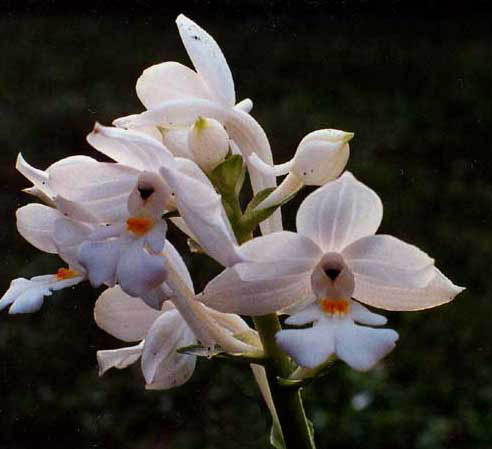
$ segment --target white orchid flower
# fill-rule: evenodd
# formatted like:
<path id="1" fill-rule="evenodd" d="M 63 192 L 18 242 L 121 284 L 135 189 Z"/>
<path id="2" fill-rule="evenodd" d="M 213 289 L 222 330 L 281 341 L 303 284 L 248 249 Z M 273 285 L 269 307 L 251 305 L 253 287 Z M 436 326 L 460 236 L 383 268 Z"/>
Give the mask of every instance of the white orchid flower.
<path id="1" fill-rule="evenodd" d="M 251 100 L 245 100 L 235 106 L 235 91 L 231 72 L 219 47 L 212 37 L 192 21 L 181 14 L 177 20 L 180 35 L 197 72 L 193 71 L 178 63 L 168 62 L 151 67 L 144 72 L 137 82 L 137 95 L 148 110 L 141 114 L 121 118 L 114 121 L 115 126 L 126 128 L 137 128 L 143 130 L 154 128 L 164 129 L 163 134 L 164 143 L 168 143 L 170 148 L 177 148 L 183 156 L 184 152 L 176 142 L 184 142 L 184 135 L 178 137 L 175 131 L 170 142 L 166 142 L 167 130 L 182 128 L 182 133 L 187 135 L 189 127 L 200 117 L 217 120 L 224 126 L 230 138 L 239 148 L 247 162 L 254 193 L 276 186 L 275 176 L 260 171 L 247 160 L 248 156 L 254 152 L 267 164 L 273 165 L 272 154 L 268 140 L 262 128 L 248 113 L 252 106 Z M 280 211 L 277 211 L 260 225 L 263 233 L 278 231 L 282 229 Z"/>
<path id="2" fill-rule="evenodd" d="M 372 326 L 386 325 L 386 318 L 371 312 L 359 303 L 351 299 L 355 284 L 354 275 L 339 253 L 326 253 L 320 263 L 313 271 L 311 278 L 312 289 L 316 300 L 292 315 L 284 322 L 290 325 L 299 326 L 314 323 L 311 328 L 282 330 L 276 334 L 276 343 L 300 365 L 307 368 L 313 368 L 325 362 L 330 356 L 335 355 L 356 370 L 365 371 L 370 369 L 394 348 L 398 334 L 390 329 L 375 329 L 371 327 L 359 326 L 355 322 Z"/>
<path id="3" fill-rule="evenodd" d="M 144 296 L 163 282 L 166 277 L 166 272 L 164 260 L 160 254 L 164 246 L 167 226 L 162 214 L 166 207 L 170 197 L 170 192 L 159 176 L 154 173 L 143 172 L 139 177 L 137 184 L 128 199 L 128 215 L 124 221 L 95 227 L 78 249 L 78 261 L 86 270 L 91 284 L 96 287 L 105 284 L 112 286 L 117 282 L 130 295 L 140 297 Z"/>
<path id="4" fill-rule="evenodd" d="M 0 311 L 9 306 L 9 314 L 30 313 L 38 311 L 41 307 L 44 301 L 44 297 L 52 295 L 52 292 L 65 288 L 73 286 L 85 280 L 85 274 L 70 268 L 60 268 L 55 274 L 36 276 L 30 279 L 19 278 L 12 281 L 9 288 L 0 300 Z"/>
<path id="5" fill-rule="evenodd" d="M 321 186 L 335 179 L 341 174 L 347 163 L 350 152 L 348 143 L 355 134 L 333 129 L 322 129 L 310 133 L 302 139 L 293 158 L 284 164 L 273 166 L 264 163 L 254 152 L 249 158 L 250 163 L 266 174 L 272 174 L 276 176 L 288 175 L 275 191 L 270 194 L 257 208 L 261 209 L 270 207 L 280 204 L 290 196 L 294 194 L 305 185 Z"/>
<path id="6" fill-rule="evenodd" d="M 333 331 L 334 323 L 353 326 L 353 320 L 368 324 L 367 312 L 351 299 L 386 310 L 419 310 L 437 306 L 449 302 L 464 289 L 456 286 L 435 267 L 432 259 L 416 247 L 386 235 L 374 235 L 382 219 L 382 204 L 377 194 L 355 179 L 351 173 L 347 172 L 337 180 L 322 187 L 308 196 L 300 206 L 297 216 L 297 233 L 281 232 L 253 239 L 240 247 L 238 252 L 244 261 L 225 270 L 208 284 L 201 299 L 206 304 L 220 311 L 250 315 L 261 315 L 280 311 L 297 303 L 301 315 L 293 315 L 291 323 L 317 321 L 323 331 L 330 327 L 332 335 L 324 354 L 329 353 L 335 339 L 349 328 Z M 377 346 L 375 354 L 384 355 L 392 346 L 397 334 L 385 332 L 377 334 L 376 338 L 385 335 L 386 347 Z M 332 279 L 331 290 L 319 281 L 319 273 L 324 273 L 324 281 Z M 353 334 L 364 335 L 368 333 L 352 327 Z M 300 363 L 309 363 L 309 360 L 299 358 Z M 314 327 L 311 335 L 317 335 Z"/>

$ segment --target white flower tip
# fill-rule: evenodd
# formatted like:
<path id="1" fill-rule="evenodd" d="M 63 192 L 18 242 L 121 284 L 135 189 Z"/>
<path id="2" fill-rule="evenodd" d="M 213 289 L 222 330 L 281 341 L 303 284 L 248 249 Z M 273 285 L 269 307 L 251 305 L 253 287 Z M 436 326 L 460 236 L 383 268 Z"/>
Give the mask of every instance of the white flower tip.
<path id="1" fill-rule="evenodd" d="M 355 134 L 342 131 L 329 129 L 325 129 L 312 132 L 303 138 L 299 145 L 295 156 L 293 162 L 292 172 L 301 179 L 307 185 L 323 185 L 328 182 L 337 178 L 342 172 L 348 160 L 350 152 L 348 142 Z"/>
<path id="2" fill-rule="evenodd" d="M 26 162 L 22 155 L 22 153 L 19 153 L 16 159 L 16 163 L 15 167 L 18 171 L 22 171 L 20 169 L 22 166 L 26 164 Z"/>
<path id="3" fill-rule="evenodd" d="M 250 113 L 253 108 L 253 101 L 249 98 L 245 98 L 247 99 L 244 99 L 235 105 L 235 109 L 241 110 L 246 113 Z"/>

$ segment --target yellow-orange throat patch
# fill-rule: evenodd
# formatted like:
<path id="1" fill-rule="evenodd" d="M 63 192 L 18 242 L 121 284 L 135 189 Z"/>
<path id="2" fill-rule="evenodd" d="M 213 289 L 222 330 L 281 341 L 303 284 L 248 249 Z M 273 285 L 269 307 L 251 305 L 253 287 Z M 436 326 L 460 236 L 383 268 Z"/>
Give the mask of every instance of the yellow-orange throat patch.
<path id="1" fill-rule="evenodd" d="M 70 279 L 79 275 L 79 274 L 76 270 L 62 267 L 63 268 L 59 268 L 56 274 L 57 281 L 58 280 L 63 280 Z"/>
<path id="2" fill-rule="evenodd" d="M 153 227 L 154 221 L 150 218 L 135 217 L 131 217 L 127 219 L 127 230 L 139 236 L 143 236 Z"/>
<path id="3" fill-rule="evenodd" d="M 320 300 L 320 305 L 322 309 L 326 314 L 334 316 L 343 316 L 348 313 L 350 309 L 350 303 L 346 300 L 335 300 L 327 298 Z"/>

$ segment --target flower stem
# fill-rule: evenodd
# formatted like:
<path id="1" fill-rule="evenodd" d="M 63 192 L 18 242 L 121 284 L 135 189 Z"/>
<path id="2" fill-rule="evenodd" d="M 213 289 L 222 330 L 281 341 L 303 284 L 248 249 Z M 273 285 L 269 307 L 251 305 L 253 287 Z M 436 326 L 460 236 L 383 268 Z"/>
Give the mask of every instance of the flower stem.
<path id="1" fill-rule="evenodd" d="M 259 333 L 264 349 L 266 357 L 271 361 L 265 366 L 273 400 L 277 411 L 281 427 L 286 449 L 315 449 L 315 445 L 311 428 L 305 413 L 299 388 L 284 388 L 280 386 L 277 380 L 279 377 L 286 378 L 291 374 L 292 367 L 288 357 L 277 347 L 274 336 L 281 328 L 280 323 L 276 314 L 262 316 L 253 318 L 255 326 Z"/>

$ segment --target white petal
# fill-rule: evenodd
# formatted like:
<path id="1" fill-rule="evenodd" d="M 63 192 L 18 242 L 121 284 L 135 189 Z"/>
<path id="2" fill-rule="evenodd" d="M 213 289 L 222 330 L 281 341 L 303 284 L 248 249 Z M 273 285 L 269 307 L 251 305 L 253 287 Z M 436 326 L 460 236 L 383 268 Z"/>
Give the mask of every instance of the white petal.
<path id="1" fill-rule="evenodd" d="M 128 342 L 140 341 L 145 338 L 148 331 L 156 319 L 160 316 L 162 312 L 151 308 L 138 298 L 131 297 L 124 292 L 119 286 L 115 286 L 104 291 L 99 297 L 95 304 L 94 313 L 95 320 L 98 326 L 106 332 L 119 339 Z"/>
<path id="2" fill-rule="evenodd" d="M 165 243 L 166 239 L 167 225 L 165 220 L 161 220 L 155 224 L 151 230 L 145 235 L 145 241 L 148 246 L 149 251 L 153 254 L 159 254 L 163 250 Z"/>
<path id="3" fill-rule="evenodd" d="M 89 241 L 85 242 L 80 246 L 78 259 L 80 264 L 86 269 L 90 282 L 95 288 L 105 283 L 113 287 L 116 281 L 116 270 L 121 250 L 120 244 L 117 239 L 105 241 Z"/>
<path id="4" fill-rule="evenodd" d="M 223 105 L 232 107 L 236 104 L 234 84 L 231 72 L 223 54 L 220 48 L 214 39 L 204 30 L 184 15 L 180 14 L 176 21 L 181 38 L 191 60 L 196 70 L 201 76 L 209 89 L 214 95 Z"/>
<path id="5" fill-rule="evenodd" d="M 236 109 L 239 109 L 246 113 L 250 113 L 253 107 L 253 102 L 250 98 L 246 98 L 237 103 L 235 106 Z"/>
<path id="6" fill-rule="evenodd" d="M 96 123 L 93 130 L 87 137 L 87 141 L 95 148 L 99 151 L 117 162 L 139 170 L 156 171 L 162 165 L 173 164 L 173 156 L 159 141 L 143 133 L 133 130 L 126 130 L 119 128 L 101 126 L 100 124 Z"/>
<path id="7" fill-rule="evenodd" d="M 269 262 L 280 263 L 288 261 L 299 262 L 300 265 L 306 265 L 310 267 L 314 267 L 321 257 L 322 253 L 317 245 L 310 239 L 290 231 L 274 232 L 266 236 L 257 237 L 241 245 L 239 252 L 243 259 L 249 261 L 255 261 L 263 263 Z"/>
<path id="8" fill-rule="evenodd" d="M 66 199 L 59 195 L 56 195 L 53 200 L 57 208 L 65 217 L 82 222 L 89 223 L 97 223 L 98 219 L 94 214 L 80 203 Z"/>
<path id="9" fill-rule="evenodd" d="M 325 185 L 309 195 L 303 202 L 298 210 L 296 222 L 298 232 L 314 240 L 325 252 L 332 251 L 340 252 L 347 245 L 363 237 L 374 234 L 377 230 L 382 219 L 382 203 L 376 193 L 354 178 L 351 173 L 345 172 L 341 177 L 334 181 Z"/>
<path id="10" fill-rule="evenodd" d="M 334 353 L 335 343 L 334 328 L 331 326 L 315 326 L 307 329 L 283 330 L 277 333 L 275 337 L 277 343 L 280 348 L 286 352 L 300 365 L 307 368 L 313 368 L 323 363 Z"/>
<path id="11" fill-rule="evenodd" d="M 99 376 L 102 376 L 105 372 L 111 368 L 123 369 L 134 363 L 140 358 L 143 348 L 144 341 L 135 346 L 128 347 L 112 350 L 101 350 L 96 353 L 99 369 Z"/>
<path id="12" fill-rule="evenodd" d="M 117 267 L 117 276 L 118 282 L 123 290 L 131 296 L 141 297 L 160 285 L 166 279 L 167 271 L 166 273 L 164 258 L 159 255 L 152 255 L 145 251 L 137 240 L 127 249 L 121 255 Z"/>
<path id="13" fill-rule="evenodd" d="M 112 222 L 120 220 L 127 215 L 127 204 L 128 196 L 133 189 L 138 179 L 139 171 L 116 163 L 103 163 L 87 158 L 83 160 L 76 160 L 72 163 L 67 163 L 57 166 L 53 165 L 50 169 L 50 187 L 61 196 L 69 200 L 79 203 L 87 209 L 102 222 Z"/>
<path id="14" fill-rule="evenodd" d="M 360 371 L 366 371 L 371 369 L 377 362 L 388 354 L 393 349 L 398 338 L 398 334 L 393 329 L 374 329 L 369 327 L 359 326 L 354 324 L 349 320 L 345 320 L 336 330 L 336 353 L 339 358 L 344 361 L 354 369 Z"/>
<path id="15" fill-rule="evenodd" d="M 33 183 L 35 191 L 31 191 L 34 195 L 50 198 L 55 194 L 48 184 L 49 176 L 47 172 L 37 169 L 29 164 L 24 159 L 21 153 L 19 153 L 16 162 L 16 169 L 22 174 L 30 181 Z"/>
<path id="16" fill-rule="evenodd" d="M 161 128 L 161 134 L 162 142 L 175 157 L 179 157 L 183 158 L 192 159 L 192 155 L 190 150 L 188 146 L 188 135 L 189 127 L 178 127 L 176 128 Z"/>
<path id="17" fill-rule="evenodd" d="M 190 98 L 214 99 L 208 91 L 200 76 L 195 72 L 189 68 L 176 62 L 164 62 L 145 69 L 137 81 L 136 88 L 137 95 L 140 100 L 147 109 L 152 109 L 157 107 L 165 101 Z"/>
<path id="18" fill-rule="evenodd" d="M 219 311 L 253 316 L 269 314 L 282 309 L 306 297 L 311 292 L 310 272 L 271 279 L 263 279 L 258 275 L 259 280 L 250 282 L 243 281 L 234 268 L 228 268 L 218 276 L 208 283 L 202 295 L 196 298 L 207 305 Z M 261 270 L 261 264 L 257 264 L 258 269 Z"/>
<path id="19" fill-rule="evenodd" d="M 319 320 L 322 313 L 320 309 L 318 304 L 310 304 L 302 310 L 292 315 L 284 321 L 289 325 L 300 326 Z"/>
<path id="20" fill-rule="evenodd" d="M 79 276 L 67 279 L 59 280 L 56 275 L 45 275 L 33 277 L 29 280 L 22 278 L 13 280 L 9 288 L 0 301 L 0 311 L 10 305 L 9 314 L 26 313 L 33 313 L 40 309 L 44 301 L 44 296 L 50 296 L 53 291 L 75 285 L 82 281 L 85 277 Z"/>
<path id="21" fill-rule="evenodd" d="M 172 270 L 179 274 L 181 279 L 190 290 L 194 292 L 193 282 L 190 274 L 187 268 L 185 263 L 180 255 L 173 245 L 167 239 L 166 241 L 164 251 L 166 259 L 166 264 L 170 264 L 172 266 Z"/>
<path id="22" fill-rule="evenodd" d="M 184 220 L 180 217 L 172 217 L 168 219 L 182 232 L 188 237 L 195 241 L 197 241 L 197 240 L 193 233 Z"/>
<path id="23" fill-rule="evenodd" d="M 385 325 L 387 321 L 386 317 L 372 312 L 357 302 L 351 300 L 350 314 L 351 318 L 358 323 L 372 326 L 376 326 Z"/>
<path id="24" fill-rule="evenodd" d="M 252 329 L 248 325 L 239 315 L 228 313 L 222 313 L 212 309 L 206 307 L 207 313 L 222 327 L 228 330 L 233 334 L 239 334 Z"/>
<path id="25" fill-rule="evenodd" d="M 217 120 L 223 124 L 232 140 L 238 145 L 247 164 L 254 194 L 269 187 L 276 187 L 276 178 L 272 175 L 266 175 L 249 164 L 248 158 L 254 151 L 266 164 L 273 165 L 272 155 L 268 139 L 264 131 L 258 123 L 249 115 L 240 110 L 224 108 L 210 101 L 195 99 L 190 100 L 172 101 L 163 104 L 157 108 L 140 114 L 121 118 L 114 122 L 115 126 L 128 127 L 154 126 L 173 127 L 177 125 L 191 125 L 201 116 L 212 118 Z M 282 230 L 280 211 L 276 211 L 270 218 L 261 223 L 261 227 L 263 234 Z"/>
<path id="26" fill-rule="evenodd" d="M 455 285 L 436 268 L 434 266 L 435 276 L 428 285 L 422 288 L 405 288 L 386 286 L 374 283 L 370 279 L 360 275 L 355 275 L 355 289 L 353 295 L 354 298 L 363 303 L 386 310 L 402 311 L 421 310 L 430 308 L 450 302 L 458 294 L 465 289 Z"/>
<path id="27" fill-rule="evenodd" d="M 32 203 L 20 208 L 16 212 L 17 224 L 17 228 L 20 234 L 31 244 L 42 251 L 50 253 L 57 253 L 57 248 L 53 240 L 55 221 L 63 217 L 60 212 L 53 208 L 39 204 Z"/>
<path id="28" fill-rule="evenodd" d="M 345 248 L 342 253 L 347 264 L 355 275 L 359 275 L 373 283 L 385 286 L 406 287 L 425 287 L 434 276 L 433 261 L 428 255 L 415 246 L 406 243 L 389 235 L 374 235 L 359 239 Z"/>
<path id="29" fill-rule="evenodd" d="M 0 300 L 0 310 L 4 309 L 13 303 L 19 295 L 21 295 L 24 291 L 28 289 L 32 286 L 32 282 L 30 280 L 23 278 L 19 278 L 12 280 L 8 290 L 5 293 Z"/>
<path id="30" fill-rule="evenodd" d="M 229 266 L 241 260 L 237 254 L 237 243 L 225 213 L 220 196 L 216 193 L 214 189 L 184 174 L 168 168 L 161 168 L 161 172 L 175 194 L 176 205 L 182 217 L 195 236 L 198 242 L 205 252 L 225 266 Z"/>
<path id="31" fill-rule="evenodd" d="M 162 314 L 154 323 L 147 335 L 142 356 L 142 370 L 149 389 L 166 389 L 175 387 L 181 385 L 187 381 L 193 372 L 196 358 L 192 356 L 175 352 L 181 347 L 189 346 L 197 341 L 186 324 L 176 310 L 172 310 Z"/>
<path id="32" fill-rule="evenodd" d="M 192 160 L 179 157 L 175 157 L 175 166 L 178 171 L 212 188 L 213 186 L 206 174 L 202 171 L 196 163 Z"/>

